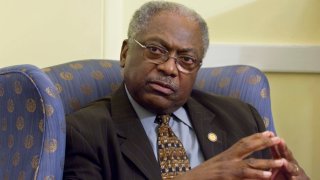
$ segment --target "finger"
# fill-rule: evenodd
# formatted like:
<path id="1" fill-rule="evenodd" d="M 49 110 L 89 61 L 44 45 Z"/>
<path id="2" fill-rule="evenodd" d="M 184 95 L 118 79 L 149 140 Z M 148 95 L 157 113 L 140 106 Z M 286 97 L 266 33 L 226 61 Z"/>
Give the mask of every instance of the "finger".
<path id="1" fill-rule="evenodd" d="M 277 169 L 277 171 L 273 171 L 272 173 L 273 173 L 271 178 L 269 179 L 272 180 L 290 180 L 288 179 L 292 180 L 291 177 L 287 176 L 287 174 L 283 173 L 281 169 Z"/>
<path id="2" fill-rule="evenodd" d="M 270 147 L 272 155 L 273 158 L 276 159 L 280 159 L 281 157 L 280 152 L 279 154 L 278 146 L 281 142 L 281 139 L 280 142 L 278 145 Z"/>
<path id="3" fill-rule="evenodd" d="M 253 134 L 253 135 L 243 138 L 236 143 L 230 148 L 228 149 L 230 157 L 231 158 L 238 158 L 242 159 L 253 153 L 253 152 L 277 145 L 280 141 L 280 137 L 273 136 L 273 133 L 269 131 L 265 131 L 267 132 Z"/>
<path id="4" fill-rule="evenodd" d="M 242 169 L 242 175 L 240 177 L 242 176 L 241 180 L 242 179 L 269 179 L 271 177 L 272 173 L 270 171 L 266 171 L 260 170 L 249 168 L 246 168 Z"/>
<path id="5" fill-rule="evenodd" d="M 296 161 L 293 156 L 293 154 L 288 147 L 283 139 L 281 139 L 279 144 L 277 145 L 277 149 L 280 156 L 286 159 L 291 162 L 291 161 L 296 163 Z"/>
<path id="6" fill-rule="evenodd" d="M 280 159 L 281 157 L 281 156 L 278 149 L 278 145 L 270 147 L 273 159 Z"/>
<path id="7" fill-rule="evenodd" d="M 263 132 L 262 132 L 265 136 L 270 137 L 275 137 L 275 134 L 271 131 L 265 131 Z"/>
<path id="8" fill-rule="evenodd" d="M 300 169 L 299 165 L 293 162 L 290 162 L 284 159 L 284 168 L 286 172 L 289 176 L 298 176 L 300 173 L 301 167 Z"/>
<path id="9" fill-rule="evenodd" d="M 245 161 L 247 165 L 247 166 L 256 169 L 267 170 L 277 168 L 281 168 L 284 164 L 284 160 L 282 159 L 272 160 L 274 159 L 257 159 L 251 158 L 246 160 Z"/>
<path id="10" fill-rule="evenodd" d="M 270 179 L 271 180 L 275 180 L 277 176 L 280 172 L 280 169 L 273 169 L 272 171 L 272 175 Z"/>

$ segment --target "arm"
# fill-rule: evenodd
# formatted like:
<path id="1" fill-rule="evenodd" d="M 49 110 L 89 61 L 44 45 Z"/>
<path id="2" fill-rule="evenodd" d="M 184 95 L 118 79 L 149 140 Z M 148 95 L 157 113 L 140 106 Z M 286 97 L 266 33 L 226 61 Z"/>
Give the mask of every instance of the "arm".
<path id="1" fill-rule="evenodd" d="M 179 179 L 268 179 L 272 178 L 277 179 L 293 179 L 288 176 L 284 176 L 284 169 L 279 174 L 279 170 L 287 167 L 287 171 L 294 172 L 292 167 L 296 167 L 293 163 L 289 163 L 288 159 L 292 159 L 289 152 L 283 144 L 284 142 L 280 138 L 275 136 L 273 132 L 265 131 L 265 127 L 261 117 L 254 108 L 249 105 L 250 110 L 255 123 L 256 123 L 257 132 L 260 132 L 241 139 L 225 151 L 210 159 L 188 172 L 176 178 Z M 275 149 L 277 146 L 277 154 L 282 154 L 277 158 L 271 159 L 270 149 Z M 257 152 L 262 152 L 262 155 L 254 156 L 259 158 L 249 158 L 249 156 Z M 302 179 L 307 179 L 302 169 L 299 168 Z"/>
<path id="2" fill-rule="evenodd" d="M 86 138 L 82 136 L 80 132 L 75 129 L 71 124 L 68 124 L 67 129 L 66 150 L 64 172 L 63 179 L 90 179 L 94 177 L 96 179 L 103 179 L 101 173 L 100 174 L 101 169 L 100 168 L 98 159 L 97 154 L 86 139 Z"/>
<path id="3" fill-rule="evenodd" d="M 272 132 L 267 131 L 262 133 L 258 133 L 244 138 L 240 140 L 228 149 L 227 150 L 208 160 L 192 170 L 176 178 L 179 179 L 269 179 L 273 173 L 268 169 L 278 168 L 282 167 L 284 163 L 284 160 L 262 159 L 256 159 L 252 158 L 246 159 L 251 153 L 267 148 L 274 146 L 280 143 L 280 138 L 274 136 Z"/>

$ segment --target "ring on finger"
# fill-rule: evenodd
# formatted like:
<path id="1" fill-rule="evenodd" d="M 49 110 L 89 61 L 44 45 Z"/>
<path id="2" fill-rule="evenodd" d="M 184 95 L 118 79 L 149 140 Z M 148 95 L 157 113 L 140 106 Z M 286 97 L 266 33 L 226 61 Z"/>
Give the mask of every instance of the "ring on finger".
<path id="1" fill-rule="evenodd" d="M 295 172 L 298 173 L 299 172 L 299 168 L 298 165 L 294 164 L 295 168 Z"/>

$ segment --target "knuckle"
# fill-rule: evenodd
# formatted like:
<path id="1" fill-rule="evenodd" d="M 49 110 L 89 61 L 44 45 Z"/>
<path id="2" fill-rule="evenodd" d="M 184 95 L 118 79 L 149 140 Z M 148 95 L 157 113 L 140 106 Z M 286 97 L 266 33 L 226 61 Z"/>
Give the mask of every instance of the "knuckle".
<path id="1" fill-rule="evenodd" d="M 267 145 L 271 145 L 272 143 L 272 141 L 268 138 L 262 138 L 262 140 L 263 144 Z"/>
<path id="2" fill-rule="evenodd" d="M 246 164 L 250 167 L 254 167 L 254 166 L 256 162 L 256 160 L 252 158 L 250 158 L 246 160 Z"/>
<path id="3" fill-rule="evenodd" d="M 243 178 L 244 177 L 245 177 L 249 175 L 250 173 L 248 168 L 242 168 L 241 174 Z"/>
<path id="4" fill-rule="evenodd" d="M 276 166 L 276 164 L 274 160 L 268 160 L 266 161 L 267 167 L 272 167 Z"/>
<path id="5" fill-rule="evenodd" d="M 262 133 L 256 133 L 255 135 L 255 139 L 265 139 L 266 135 L 265 137 Z"/>
<path id="6" fill-rule="evenodd" d="M 247 148 L 251 145 L 245 140 L 247 139 L 241 139 L 239 142 L 239 146 L 242 148 Z"/>
<path id="7" fill-rule="evenodd" d="M 241 177 L 245 177 L 247 172 L 246 168 L 241 168 L 239 172 L 239 176 Z"/>

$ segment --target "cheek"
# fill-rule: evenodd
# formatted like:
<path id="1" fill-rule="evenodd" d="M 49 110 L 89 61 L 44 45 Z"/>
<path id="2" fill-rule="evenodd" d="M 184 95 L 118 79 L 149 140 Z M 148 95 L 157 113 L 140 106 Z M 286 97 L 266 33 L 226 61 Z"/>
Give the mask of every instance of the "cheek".
<path id="1" fill-rule="evenodd" d="M 179 80 L 182 85 L 183 83 L 183 86 L 188 87 L 193 87 L 197 74 L 196 73 L 186 74 L 180 73 L 180 75 Z"/>
<path id="2" fill-rule="evenodd" d="M 192 90 L 194 84 L 195 78 L 195 76 L 191 76 L 187 77 L 182 75 L 180 78 L 180 94 L 183 96 L 189 96 L 189 95 Z"/>
<path id="3" fill-rule="evenodd" d="M 124 80 L 126 84 L 131 86 L 132 89 L 140 89 L 144 87 L 146 82 L 146 79 L 149 77 L 152 70 L 152 69 L 148 64 L 131 59 L 131 61 L 128 61 L 123 70 L 124 72 Z"/>
<path id="4" fill-rule="evenodd" d="M 129 79 L 137 81 L 141 81 L 147 77 L 151 70 L 150 66 L 149 68 L 145 63 L 130 63 L 125 65 L 127 66 L 124 69 L 124 73 Z"/>

